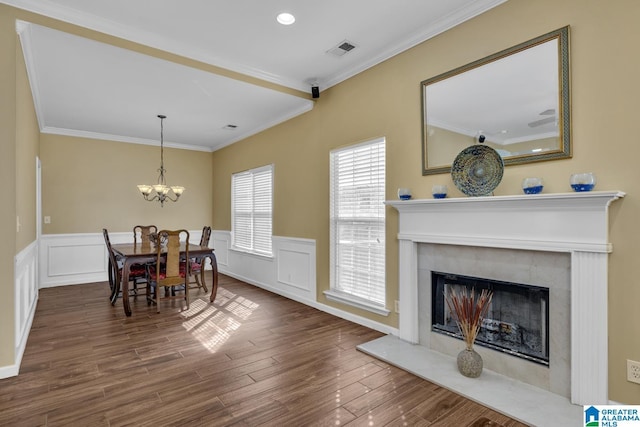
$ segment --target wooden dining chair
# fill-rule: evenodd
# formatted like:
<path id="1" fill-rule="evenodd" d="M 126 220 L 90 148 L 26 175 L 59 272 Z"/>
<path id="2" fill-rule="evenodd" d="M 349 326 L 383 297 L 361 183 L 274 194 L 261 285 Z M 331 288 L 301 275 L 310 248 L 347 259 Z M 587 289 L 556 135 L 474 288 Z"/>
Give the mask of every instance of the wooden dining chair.
<path id="1" fill-rule="evenodd" d="M 134 244 L 137 244 L 140 240 L 141 245 L 148 248 L 151 246 L 152 236 L 153 234 L 157 234 L 157 227 L 154 225 L 136 225 L 133 229 Z M 139 278 L 133 282 L 132 291 L 137 294 L 137 285 L 142 283 L 146 283 L 146 273 L 143 279 Z M 141 268 L 146 271 L 146 267 L 145 264 L 136 264 L 133 266 L 137 270 Z"/>
<path id="2" fill-rule="evenodd" d="M 157 233 L 157 227 L 154 225 L 136 225 L 133 229 L 134 240 L 134 244 L 138 244 L 138 237 L 142 245 L 150 245 L 151 241 L 150 237 L 152 233 Z"/>
<path id="3" fill-rule="evenodd" d="M 108 255 L 109 263 L 108 274 L 111 291 L 111 301 L 114 302 L 117 298 L 120 290 L 122 275 L 123 262 L 117 258 L 115 253 L 112 248 L 108 232 L 108 230 L 103 228 L 103 235 Z M 137 264 L 131 266 L 129 270 L 129 279 L 134 285 L 131 291 L 134 295 L 138 293 L 136 287 L 138 283 L 146 282 L 146 269 L 144 265 Z"/>
<path id="4" fill-rule="evenodd" d="M 158 238 L 166 241 L 166 248 L 162 245 L 157 245 L 157 250 L 155 262 L 147 264 L 147 300 L 150 305 L 153 301 L 157 307 L 157 312 L 160 312 L 161 301 L 167 299 L 184 299 L 186 302 L 186 309 L 189 310 L 189 277 L 190 263 L 182 260 L 189 260 L 189 232 L 183 228 L 179 230 L 162 230 L 158 232 Z M 181 237 L 185 244 L 185 250 L 181 255 L 180 245 Z M 170 292 L 164 292 L 163 288 Z"/>
<path id="5" fill-rule="evenodd" d="M 201 272 L 202 274 L 204 267 L 205 269 L 206 256 L 196 256 L 191 258 L 190 280 L 189 282 L 191 289 L 203 289 L 206 294 L 208 289 L 204 280 L 200 280 Z M 212 227 L 208 226 L 203 227 L 201 238 L 199 244 L 201 246 L 208 246 L 210 238 L 211 232 L 211 228 Z"/>

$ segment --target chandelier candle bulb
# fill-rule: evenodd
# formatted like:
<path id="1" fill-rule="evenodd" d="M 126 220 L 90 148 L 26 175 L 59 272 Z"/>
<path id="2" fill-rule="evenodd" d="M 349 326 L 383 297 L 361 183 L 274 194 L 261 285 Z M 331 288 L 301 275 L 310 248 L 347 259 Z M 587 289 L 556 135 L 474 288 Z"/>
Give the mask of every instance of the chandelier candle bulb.
<path id="1" fill-rule="evenodd" d="M 140 192 L 144 195 L 148 195 L 151 193 L 152 189 L 153 188 L 149 185 L 139 185 L 137 186 Z"/>

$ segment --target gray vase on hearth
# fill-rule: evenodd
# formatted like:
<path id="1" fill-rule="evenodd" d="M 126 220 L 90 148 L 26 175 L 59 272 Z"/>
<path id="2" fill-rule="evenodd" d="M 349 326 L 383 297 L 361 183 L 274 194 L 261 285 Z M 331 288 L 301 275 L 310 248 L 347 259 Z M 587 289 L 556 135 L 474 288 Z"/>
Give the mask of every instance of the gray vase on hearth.
<path id="1" fill-rule="evenodd" d="M 481 356 L 474 349 L 465 349 L 460 352 L 457 357 L 457 363 L 458 369 L 462 375 L 471 378 L 475 378 L 479 377 L 482 372 L 483 368 L 483 361 Z"/>

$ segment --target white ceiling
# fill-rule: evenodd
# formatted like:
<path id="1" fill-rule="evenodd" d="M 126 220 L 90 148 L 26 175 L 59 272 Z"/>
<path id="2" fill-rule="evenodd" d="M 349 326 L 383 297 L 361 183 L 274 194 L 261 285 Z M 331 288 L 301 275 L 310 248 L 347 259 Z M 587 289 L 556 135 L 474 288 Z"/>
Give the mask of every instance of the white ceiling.
<path id="1" fill-rule="evenodd" d="M 506 1 L 502 0 L 280 0 L 250 0 L 238 1 L 204 0 L 179 1 L 175 0 L 0 0 L 0 2 L 232 71 L 219 74 L 189 67 L 30 23 L 20 22 L 17 26 L 21 38 L 41 132 L 158 145 L 159 133 L 158 113 L 167 115 L 164 128 L 165 145 L 212 152 L 312 109 L 311 86 L 318 85 L 322 91 L 376 64 Z M 283 11 L 294 13 L 297 21 L 290 27 L 276 23 L 276 15 Z M 327 52 L 346 40 L 357 47 L 341 57 Z M 228 125 L 238 126 L 234 130 L 224 129 Z"/>

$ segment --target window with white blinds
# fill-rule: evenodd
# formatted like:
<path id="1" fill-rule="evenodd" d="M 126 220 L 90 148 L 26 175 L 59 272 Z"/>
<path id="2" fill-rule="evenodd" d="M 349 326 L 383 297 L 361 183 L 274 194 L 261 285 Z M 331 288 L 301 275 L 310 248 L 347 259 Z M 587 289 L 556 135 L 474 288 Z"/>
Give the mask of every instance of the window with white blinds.
<path id="1" fill-rule="evenodd" d="M 232 247 L 239 250 L 268 256 L 272 256 L 272 205 L 273 183 L 273 164 L 258 168 L 238 173 L 232 175 Z"/>
<path id="2" fill-rule="evenodd" d="M 330 183 L 331 289 L 327 296 L 350 301 L 367 308 L 385 308 L 385 140 L 383 138 L 330 152 Z"/>

